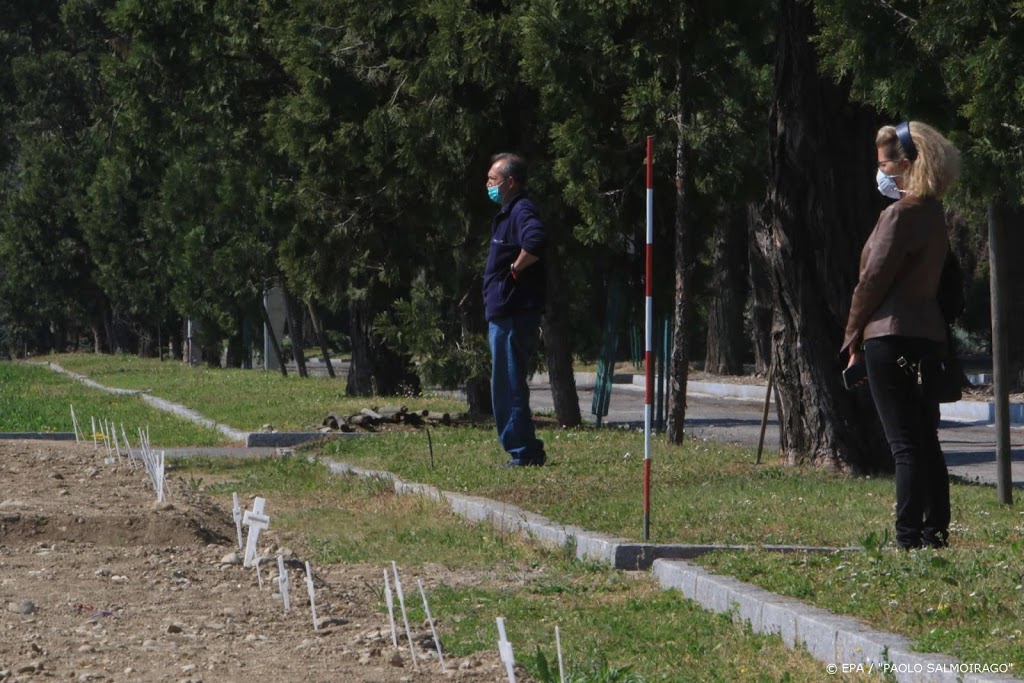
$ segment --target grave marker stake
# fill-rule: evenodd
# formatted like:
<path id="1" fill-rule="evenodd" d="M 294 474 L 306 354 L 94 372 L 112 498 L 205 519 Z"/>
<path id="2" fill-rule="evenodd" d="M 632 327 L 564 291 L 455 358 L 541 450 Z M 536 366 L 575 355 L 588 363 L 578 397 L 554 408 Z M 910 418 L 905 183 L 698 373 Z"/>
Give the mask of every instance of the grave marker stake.
<path id="1" fill-rule="evenodd" d="M 233 500 L 232 516 L 235 523 L 239 551 L 243 549 L 242 526 L 242 513 L 237 492 L 233 492 L 232 496 Z"/>
<path id="2" fill-rule="evenodd" d="M 113 464 L 114 460 L 110 441 L 108 421 L 104 419 L 101 426 L 101 430 L 106 448 L 107 455 L 103 463 L 107 465 Z"/>
<path id="3" fill-rule="evenodd" d="M 418 662 L 416 657 L 414 644 L 411 637 L 411 631 L 404 602 L 404 596 L 397 568 L 396 562 L 392 561 L 393 570 L 395 581 L 395 587 L 398 597 L 412 660 L 415 668 L 419 670 Z"/>
<path id="4" fill-rule="evenodd" d="M 73 427 L 75 434 L 76 443 L 80 442 L 79 435 L 79 426 L 75 414 L 73 407 L 73 404 L 69 404 Z"/>
<path id="5" fill-rule="evenodd" d="M 165 452 L 161 451 L 156 465 L 157 495 L 157 499 L 160 503 L 164 501 L 165 464 Z"/>
<path id="6" fill-rule="evenodd" d="M 122 438 L 125 444 L 127 449 L 130 466 L 134 469 L 135 467 L 135 458 L 131 447 L 130 442 L 126 434 L 123 423 L 121 423 L 121 430 Z"/>
<path id="7" fill-rule="evenodd" d="M 265 500 L 261 497 L 257 497 L 254 501 L 252 512 L 246 511 L 243 516 L 243 523 L 249 527 L 243 563 L 243 567 L 247 568 L 250 567 L 256 552 L 256 548 L 260 532 L 268 528 L 270 523 L 270 517 L 263 514 L 265 504 Z"/>
<path id="8" fill-rule="evenodd" d="M 497 625 L 499 633 L 499 638 L 498 645 L 500 658 L 505 665 L 509 683 L 516 683 L 514 668 L 515 664 L 514 655 L 511 643 L 507 639 L 503 617 L 497 617 Z"/>
<path id="9" fill-rule="evenodd" d="M 385 590 L 385 594 L 389 617 L 394 650 L 398 650 L 397 632 L 394 613 L 394 602 L 390 582 L 389 573 L 384 569 Z"/>
<path id="10" fill-rule="evenodd" d="M 260 565 L 261 557 L 257 556 L 254 563 L 255 567 L 256 574 L 258 581 L 258 586 L 261 591 L 264 587 L 263 584 L 262 577 L 260 569 Z"/>
<path id="11" fill-rule="evenodd" d="M 92 432 L 92 436 L 95 449 L 98 446 L 96 436 L 96 429 L 95 420 L 94 416 L 91 416 Z"/>
<path id="12" fill-rule="evenodd" d="M 311 573 L 310 565 L 307 560 L 305 563 L 306 574 L 305 579 L 307 591 L 309 597 L 314 631 L 318 633 L 319 629 L 315 603 L 315 589 Z"/>
<path id="13" fill-rule="evenodd" d="M 122 457 L 118 439 L 117 430 L 115 425 L 111 424 L 112 437 L 118 460 L 119 465 L 122 461 Z"/>
<path id="14" fill-rule="evenodd" d="M 424 607 L 428 622 L 430 626 L 433 638 L 439 659 L 442 673 L 446 673 L 446 668 L 439 638 L 430 610 L 426 595 L 423 586 L 422 580 L 417 578 L 419 590 L 422 598 Z"/>
<path id="15" fill-rule="evenodd" d="M 283 599 L 284 607 L 285 611 L 290 611 L 289 580 L 285 566 L 283 556 L 278 555 L 277 560 L 279 572 L 278 582 L 280 591 Z"/>

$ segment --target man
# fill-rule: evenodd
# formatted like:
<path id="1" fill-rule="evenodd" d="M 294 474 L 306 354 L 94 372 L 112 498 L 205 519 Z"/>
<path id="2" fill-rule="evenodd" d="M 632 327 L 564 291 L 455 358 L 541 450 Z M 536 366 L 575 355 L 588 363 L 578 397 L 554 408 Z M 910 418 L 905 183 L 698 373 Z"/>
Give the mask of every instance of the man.
<path id="1" fill-rule="evenodd" d="M 529 402 L 527 378 L 529 359 L 536 345 L 545 292 L 543 265 L 539 263 L 546 243 L 546 235 L 533 202 L 524 194 L 527 177 L 526 161 L 516 154 L 504 153 L 494 156 L 487 177 L 487 190 L 490 199 L 501 206 L 493 221 L 489 256 L 484 274 L 483 292 L 492 358 L 492 401 L 496 427 L 501 445 L 511 458 L 504 467 L 542 466 L 546 460 L 543 442 L 536 438 Z"/>

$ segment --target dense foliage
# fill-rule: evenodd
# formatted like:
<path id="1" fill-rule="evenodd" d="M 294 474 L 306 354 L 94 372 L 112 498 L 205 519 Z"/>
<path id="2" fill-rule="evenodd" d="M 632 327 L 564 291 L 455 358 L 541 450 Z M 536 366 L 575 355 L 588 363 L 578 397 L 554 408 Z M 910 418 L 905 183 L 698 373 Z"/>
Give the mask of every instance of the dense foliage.
<path id="1" fill-rule="evenodd" d="M 547 342 L 589 359 L 614 340 L 601 339 L 608 298 L 642 290 L 644 227 L 643 139 L 653 134 L 656 144 L 656 305 L 658 318 L 674 318 L 673 402 L 681 407 L 688 359 L 702 357 L 706 339 L 710 367 L 733 371 L 755 358 L 765 371 L 770 321 L 763 320 L 764 290 L 786 286 L 753 259 L 766 197 L 778 199 L 772 141 L 809 130 L 768 127 L 792 78 L 775 54 L 792 8 L 813 12 L 814 26 L 796 39 L 813 41 L 820 63 L 803 65 L 836 84 L 846 103 L 885 121 L 919 117 L 947 130 L 965 154 L 965 180 L 949 205 L 960 217 L 957 250 L 979 279 L 986 275 L 983 234 L 986 203 L 995 201 L 1018 223 L 1024 175 L 1024 79 L 1017 65 L 1024 46 L 1024 5 L 1018 0 L 985 1 L 724 0 L 710 4 L 655 0 L 385 0 L 369 3 L 352 0 L 8 0 L 0 17 L 0 349 L 9 354 L 73 348 L 179 353 L 185 320 L 193 320 L 210 358 L 239 364 L 262 327 L 264 289 L 282 284 L 293 304 L 291 327 L 318 311 L 353 362 L 350 391 L 409 387 L 418 373 L 452 386 L 487 372 L 479 288 L 492 208 L 484 195 L 484 178 L 492 153 L 517 149 L 532 162 L 531 190 L 556 238 L 548 258 L 557 274 L 553 313 L 567 324 L 546 329 Z M 843 160 L 786 160 L 798 168 L 832 163 L 833 172 L 808 176 L 805 194 L 841 202 L 854 195 L 830 183 L 872 184 L 872 168 L 839 168 Z M 617 327 L 623 350 L 642 312 L 640 295 L 631 298 Z M 984 344 L 987 301 L 981 298 L 967 312 Z M 1024 359 L 1024 324 L 1010 335 L 1018 367 Z M 829 245 L 840 225 L 821 225 L 821 243 Z M 845 275 L 823 286 L 845 288 Z M 854 258 L 823 249 L 826 259 Z"/>

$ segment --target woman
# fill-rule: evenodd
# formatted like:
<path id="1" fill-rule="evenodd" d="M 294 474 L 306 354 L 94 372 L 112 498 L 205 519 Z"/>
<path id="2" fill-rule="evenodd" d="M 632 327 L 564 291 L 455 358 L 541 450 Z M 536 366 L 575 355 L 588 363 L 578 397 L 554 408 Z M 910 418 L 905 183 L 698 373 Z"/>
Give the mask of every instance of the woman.
<path id="1" fill-rule="evenodd" d="M 945 351 L 945 323 L 935 298 L 949 244 L 941 198 L 955 181 L 959 170 L 959 155 L 955 147 L 934 129 L 918 121 L 880 128 L 876 137 L 878 168 L 876 177 L 879 191 L 896 202 L 883 210 L 861 254 L 859 281 L 854 291 L 842 349 L 849 352 L 849 367 L 865 362 L 870 389 L 896 465 L 896 540 L 901 549 L 947 546 L 950 512 L 948 473 L 937 435 L 939 408 L 937 400 L 921 392 L 914 366 L 923 359 L 943 358 Z"/>

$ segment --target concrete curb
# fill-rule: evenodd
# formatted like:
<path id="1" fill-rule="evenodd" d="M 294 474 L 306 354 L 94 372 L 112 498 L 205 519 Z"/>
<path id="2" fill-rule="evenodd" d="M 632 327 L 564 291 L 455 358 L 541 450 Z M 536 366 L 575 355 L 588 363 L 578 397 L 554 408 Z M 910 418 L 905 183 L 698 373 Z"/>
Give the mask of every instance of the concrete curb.
<path id="1" fill-rule="evenodd" d="M 83 375 L 68 370 L 56 363 L 48 362 L 30 362 L 30 364 L 46 367 L 54 371 L 72 378 L 88 386 L 98 389 L 107 393 L 118 395 L 135 395 L 143 393 L 141 390 L 131 390 L 107 387 L 98 383 Z"/>
<path id="2" fill-rule="evenodd" d="M 8 432 L 6 433 L 0 433 L 0 440 L 39 440 L 62 441 L 76 441 L 76 434 L 72 432 Z"/>
<path id="3" fill-rule="evenodd" d="M 211 419 L 207 418 L 187 407 L 161 398 L 142 393 L 140 395 L 142 400 L 156 409 L 174 414 L 189 421 L 214 430 L 226 436 L 234 441 L 244 441 L 248 438 L 249 433 L 237 430 L 229 426 L 218 423 Z"/>
<path id="4" fill-rule="evenodd" d="M 854 618 L 836 615 L 793 598 L 778 595 L 729 577 L 711 574 L 702 568 L 676 560 L 655 560 L 652 571 L 663 587 L 678 590 L 687 598 L 716 613 L 730 613 L 735 621 L 748 622 L 754 632 L 779 635 L 788 646 L 805 648 L 813 657 L 828 664 L 850 667 L 849 671 L 862 671 L 891 676 L 902 683 L 937 683 L 1017 681 L 1014 677 L 1002 674 L 970 673 L 974 666 L 947 655 L 915 652 L 909 639 L 899 635 L 875 630 Z"/>
<path id="5" fill-rule="evenodd" d="M 564 525 L 511 504 L 484 498 L 445 491 L 431 485 L 407 482 L 389 472 L 362 469 L 339 461 L 328 461 L 328 466 L 335 474 L 352 474 L 362 477 L 389 480 L 398 494 L 417 495 L 448 504 L 454 512 L 472 521 L 486 521 L 503 531 L 522 533 L 533 539 L 551 546 L 575 549 L 575 556 L 579 559 L 605 562 L 620 570 L 638 570 L 649 569 L 657 559 L 691 559 L 710 552 L 726 550 L 749 550 L 755 546 L 700 544 L 660 544 L 640 543 L 570 525 Z M 755 547 L 763 550 L 781 552 L 855 552 L 861 549 L 856 547 L 834 548 L 803 546 L 768 545 Z"/>
<path id="6" fill-rule="evenodd" d="M 217 431 L 235 441 L 246 441 L 249 433 L 237 430 L 229 426 L 217 423 L 182 405 L 157 397 L 148 395 L 144 390 L 129 390 L 109 387 L 102 385 L 87 377 L 67 370 L 58 364 L 50 362 L 41 363 L 34 363 L 70 377 L 90 387 L 115 395 L 138 395 L 148 404 L 157 409 L 177 415 L 185 419 Z"/>
<path id="7" fill-rule="evenodd" d="M 117 395 L 135 395 L 151 406 L 159 410 L 171 413 L 190 421 L 216 431 L 234 441 L 243 443 L 248 448 L 290 447 L 322 439 L 355 436 L 361 436 L 361 433 L 283 432 L 244 432 L 214 421 L 185 406 L 151 395 L 145 391 L 120 389 L 104 386 L 85 376 L 67 370 L 58 364 L 50 362 L 35 363 L 72 378 L 98 390 Z"/>
<path id="8" fill-rule="evenodd" d="M 315 441 L 342 438 L 353 438 L 365 436 L 370 432 L 330 432 L 326 433 L 314 432 L 252 432 L 245 435 L 245 446 L 251 448 L 280 447 L 291 447 Z"/>
<path id="9" fill-rule="evenodd" d="M 390 472 L 367 470 L 337 461 L 326 462 L 333 473 L 389 480 L 398 494 L 417 495 L 448 504 L 455 513 L 473 521 L 485 521 L 504 531 L 513 531 L 545 544 L 573 550 L 578 559 L 605 562 L 621 570 L 650 569 L 663 588 L 679 590 L 685 597 L 716 613 L 731 613 L 734 620 L 748 622 L 754 632 L 779 635 L 790 648 L 804 647 L 813 657 L 827 664 L 894 677 L 899 683 L 976 683 L 1020 680 L 1009 676 L 969 673 L 970 665 L 947 655 L 914 652 L 909 638 L 872 629 L 863 623 L 726 576 L 715 575 L 678 558 L 692 558 L 711 551 L 749 549 L 749 546 L 683 545 L 643 544 L 559 523 L 511 504 L 444 491 L 435 486 L 406 482 Z M 859 548 L 824 548 L 789 546 L 762 546 L 758 548 L 785 552 L 808 551 L 855 551 Z"/>

